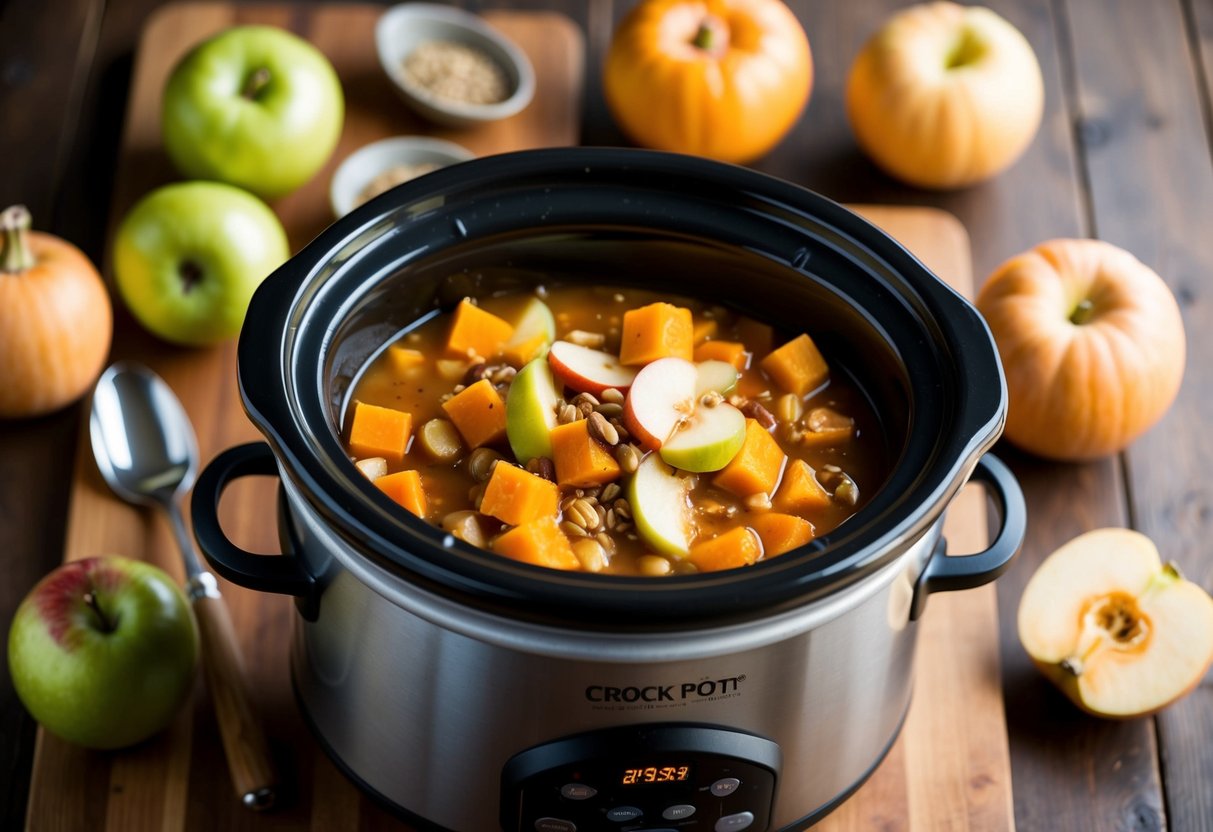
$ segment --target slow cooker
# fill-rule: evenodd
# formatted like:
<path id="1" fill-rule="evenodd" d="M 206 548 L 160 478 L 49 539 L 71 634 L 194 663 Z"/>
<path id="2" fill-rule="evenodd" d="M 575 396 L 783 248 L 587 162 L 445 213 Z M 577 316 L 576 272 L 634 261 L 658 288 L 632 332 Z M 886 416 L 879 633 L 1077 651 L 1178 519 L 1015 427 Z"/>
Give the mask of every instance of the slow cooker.
<path id="1" fill-rule="evenodd" d="M 1000 434 L 1006 411 L 1005 383 L 992 339 L 977 311 L 893 240 L 853 213 L 814 193 L 746 169 L 671 154 L 615 149 L 556 149 L 495 156 L 443 169 L 396 188 L 334 224 L 264 282 L 252 300 L 238 346 L 239 386 L 245 409 L 267 440 L 222 452 L 198 479 L 192 506 L 195 534 L 214 570 L 237 584 L 298 599 L 290 667 L 299 705 L 320 743 L 352 779 L 421 829 L 523 832 L 798 830 L 820 819 L 862 783 L 893 743 L 910 703 L 916 620 L 931 592 L 975 587 L 1000 575 L 1022 542 L 1025 516 L 1021 492 L 1007 469 L 986 452 Z M 852 376 L 880 416 L 892 473 L 856 517 L 800 549 L 744 569 L 647 579 L 544 570 L 470 547 L 398 508 L 357 471 L 338 443 L 344 406 L 359 372 L 381 345 L 466 296 L 565 281 L 642 285 L 718 302 L 787 331 L 811 331 L 836 370 Z M 228 482 L 247 475 L 279 476 L 281 556 L 255 556 L 227 541 L 217 522 L 218 499 Z M 984 484 L 1001 518 L 992 546 L 977 555 L 948 556 L 940 528 L 948 503 L 970 476 Z"/>

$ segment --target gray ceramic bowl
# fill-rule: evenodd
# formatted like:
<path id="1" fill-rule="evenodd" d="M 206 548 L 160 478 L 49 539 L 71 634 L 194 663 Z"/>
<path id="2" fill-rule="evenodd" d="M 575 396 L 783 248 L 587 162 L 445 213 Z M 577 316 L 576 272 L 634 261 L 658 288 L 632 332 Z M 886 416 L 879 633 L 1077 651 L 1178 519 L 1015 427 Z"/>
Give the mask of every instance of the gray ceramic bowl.
<path id="1" fill-rule="evenodd" d="M 391 7 L 381 16 L 376 27 L 376 46 L 381 66 L 406 104 L 423 117 L 438 124 L 454 127 L 467 127 L 512 116 L 526 107 L 534 94 L 535 78 L 532 66 L 522 50 L 479 17 L 456 8 L 426 3 L 407 3 Z M 436 96 L 406 80 L 403 68 L 404 61 L 413 50 L 426 41 L 449 41 L 473 47 L 487 54 L 505 73 L 510 93 L 503 101 L 490 104 L 465 103 Z"/>
<path id="2" fill-rule="evenodd" d="M 348 156 L 337 168 L 330 184 L 330 204 L 335 217 L 340 218 L 358 206 L 361 192 L 378 176 L 397 165 L 432 165 L 438 168 L 473 159 L 475 154 L 460 145 L 440 139 L 418 136 L 398 136 L 380 140 L 363 146 Z"/>

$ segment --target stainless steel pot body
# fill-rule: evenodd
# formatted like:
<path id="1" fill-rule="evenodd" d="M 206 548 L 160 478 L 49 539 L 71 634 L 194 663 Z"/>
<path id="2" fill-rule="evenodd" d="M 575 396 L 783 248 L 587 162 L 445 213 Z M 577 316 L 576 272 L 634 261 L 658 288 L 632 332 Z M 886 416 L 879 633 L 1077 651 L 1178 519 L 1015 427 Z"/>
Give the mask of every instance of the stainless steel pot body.
<path id="1" fill-rule="evenodd" d="M 789 613 L 725 628 L 646 635 L 589 633 L 526 623 L 470 610 L 408 585 L 366 560 L 338 538 L 287 480 L 286 494 L 300 556 L 327 579 L 316 620 L 298 618 L 290 663 L 300 704 L 320 740 L 356 779 L 390 802 L 445 829 L 474 832 L 499 828 L 501 768 L 518 751 L 569 735 L 629 723 L 698 723 L 748 731 L 777 741 L 784 758 L 772 812 L 772 829 L 792 829 L 861 783 L 893 742 L 910 702 L 916 626 L 910 621 L 912 590 L 939 538 L 938 522 L 881 571 L 835 595 Z"/>

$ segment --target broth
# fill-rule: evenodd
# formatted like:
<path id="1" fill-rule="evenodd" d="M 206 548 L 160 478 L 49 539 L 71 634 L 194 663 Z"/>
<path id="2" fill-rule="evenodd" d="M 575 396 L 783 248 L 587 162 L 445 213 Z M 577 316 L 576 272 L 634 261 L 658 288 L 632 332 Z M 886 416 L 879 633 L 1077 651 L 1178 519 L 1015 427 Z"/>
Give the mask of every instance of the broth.
<path id="1" fill-rule="evenodd" d="M 828 381 L 801 396 L 784 391 L 760 366 L 767 354 L 801 333 L 779 333 L 749 317 L 693 299 L 631 287 L 586 286 L 578 284 L 482 297 L 475 306 L 507 322 L 517 321 L 538 294 L 555 317 L 555 340 L 582 341 L 589 348 L 619 355 L 626 312 L 661 302 L 689 310 L 699 343 L 742 344 L 736 387 L 719 399 L 738 407 L 751 423 L 768 430 L 786 459 L 770 492 L 742 494 L 717 484 L 716 471 L 676 475 L 686 487 L 692 547 L 737 529 L 765 528 L 761 515 L 791 514 L 811 523 L 810 537 L 822 536 L 855 514 L 877 490 L 887 473 L 888 453 L 873 407 L 840 362 L 831 362 Z M 426 520 L 491 550 L 510 525 L 476 511 L 485 495 L 484 462 L 489 452 L 470 448 L 462 430 L 450 430 L 451 414 L 444 405 L 482 378 L 508 403 L 513 379 L 522 361 L 452 354 L 448 343 L 453 314 L 446 313 L 428 318 L 375 355 L 356 378 L 343 424 L 346 448 L 356 462 L 363 463 L 349 441 L 357 403 L 408 413 L 411 418 L 411 437 L 401 458 L 358 466 L 373 474 L 418 471 Z M 625 470 L 605 483 L 561 484 L 556 519 L 583 567 L 609 574 L 652 575 L 700 571 L 732 562 L 668 552 L 636 526 L 635 508 L 627 502 L 629 473 Z M 556 378 L 557 408 L 567 424 L 571 405 L 579 421 L 597 411 L 622 440 L 614 446 L 598 438 L 598 448 L 619 460 L 629 436 L 617 397 L 604 394 L 588 399 Z M 783 497 L 796 461 L 805 464 L 825 499 L 787 510 Z M 433 436 L 454 436 L 459 448 L 452 456 L 436 455 L 433 441 L 422 441 L 420 432 L 435 419 L 445 423 Z M 507 436 L 486 443 L 507 464 L 516 461 Z M 753 531 L 760 559 L 780 554 L 761 531 Z M 527 470 L 554 479 L 551 464 L 536 460 Z"/>

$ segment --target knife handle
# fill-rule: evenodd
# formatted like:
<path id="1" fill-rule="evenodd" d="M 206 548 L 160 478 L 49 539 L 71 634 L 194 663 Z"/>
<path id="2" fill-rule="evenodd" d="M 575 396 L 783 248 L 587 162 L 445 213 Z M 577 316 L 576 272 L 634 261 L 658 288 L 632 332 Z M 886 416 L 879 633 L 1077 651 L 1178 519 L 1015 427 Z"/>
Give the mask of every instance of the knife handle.
<path id="1" fill-rule="evenodd" d="M 251 810 L 259 811 L 271 808 L 276 797 L 277 779 L 272 765 L 262 724 L 253 708 L 236 633 L 228 610 L 213 575 L 204 571 L 192 579 L 188 588 L 201 638 L 202 660 L 208 688 L 212 700 L 233 785 L 243 805 Z"/>

